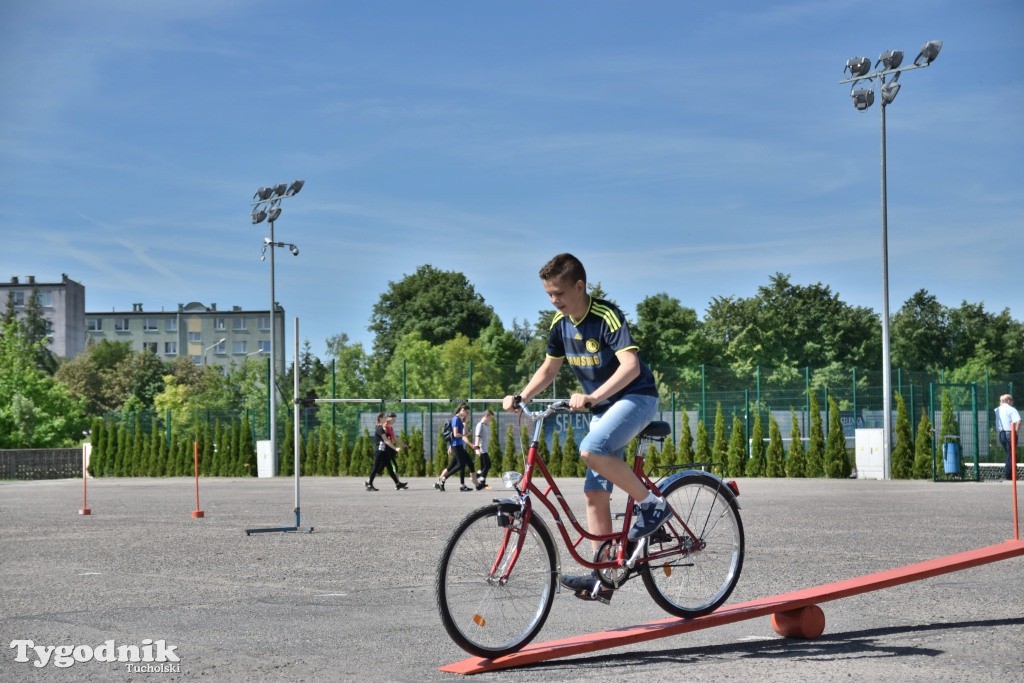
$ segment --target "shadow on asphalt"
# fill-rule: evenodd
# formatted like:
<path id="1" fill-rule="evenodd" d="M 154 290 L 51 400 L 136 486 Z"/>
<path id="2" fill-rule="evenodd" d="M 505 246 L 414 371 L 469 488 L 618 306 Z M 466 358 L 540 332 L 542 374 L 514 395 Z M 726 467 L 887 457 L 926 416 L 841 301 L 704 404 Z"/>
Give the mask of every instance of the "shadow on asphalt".
<path id="1" fill-rule="evenodd" d="M 913 644 L 901 645 L 892 644 L 898 637 L 937 631 L 952 631 L 958 629 L 986 629 L 996 627 L 1024 626 L 1024 617 L 1016 618 L 888 627 L 841 633 L 827 633 L 813 641 L 779 638 L 731 644 L 622 653 L 603 654 L 557 660 L 520 667 L 520 670 L 551 670 L 597 666 L 604 670 L 615 663 L 628 667 L 659 663 L 687 664 L 715 658 L 729 660 L 854 659 L 911 656 L 933 657 L 943 654 L 943 650 Z"/>

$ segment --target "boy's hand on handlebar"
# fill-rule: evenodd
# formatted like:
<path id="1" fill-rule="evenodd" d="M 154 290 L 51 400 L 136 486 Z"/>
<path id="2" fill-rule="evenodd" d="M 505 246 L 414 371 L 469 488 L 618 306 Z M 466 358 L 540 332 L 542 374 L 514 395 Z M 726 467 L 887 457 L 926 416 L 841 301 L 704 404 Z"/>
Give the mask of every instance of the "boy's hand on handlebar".
<path id="1" fill-rule="evenodd" d="M 516 412 L 518 408 L 517 404 L 517 400 L 518 396 L 507 395 L 509 396 L 504 397 L 502 404 L 503 406 L 503 410 L 507 412 Z"/>
<path id="2" fill-rule="evenodd" d="M 576 412 L 584 412 L 588 411 L 594 402 L 588 394 L 573 393 L 569 400 L 569 406 L 571 411 Z"/>

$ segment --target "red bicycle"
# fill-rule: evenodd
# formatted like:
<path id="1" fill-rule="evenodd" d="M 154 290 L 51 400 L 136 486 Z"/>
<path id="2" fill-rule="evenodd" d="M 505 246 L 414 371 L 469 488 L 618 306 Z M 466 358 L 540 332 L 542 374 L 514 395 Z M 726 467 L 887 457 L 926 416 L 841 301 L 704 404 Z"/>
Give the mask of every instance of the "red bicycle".
<path id="1" fill-rule="evenodd" d="M 565 501 L 538 450 L 545 420 L 556 413 L 569 411 L 568 402 L 560 400 L 538 415 L 521 406 L 522 414 L 534 422 L 534 436 L 525 458 L 525 473 L 509 472 L 502 475 L 507 487 L 516 491 L 513 497 L 497 499 L 465 516 L 447 539 L 436 574 L 436 595 L 442 621 L 449 636 L 467 652 L 490 659 L 519 650 L 536 636 L 545 623 L 560 583 L 561 562 L 554 536 L 533 503 L 537 500 L 548 510 L 571 557 L 582 566 L 597 571 L 601 585 L 612 590 L 639 575 L 654 601 L 668 613 L 688 619 L 712 612 L 726 601 L 739 579 L 744 557 L 744 533 L 737 500 L 738 487 L 707 472 L 686 469 L 654 482 L 644 471 L 644 451 L 649 443 L 661 441 L 671 432 L 667 422 L 653 421 L 639 435 L 632 469 L 649 490 L 663 496 L 675 514 L 661 529 L 648 537 L 630 542 L 628 534 L 634 512 L 633 500 L 627 497 L 621 530 L 608 535 L 593 535 L 584 529 Z M 582 557 L 579 546 L 585 539 L 601 543 L 592 560 Z M 547 484 L 543 490 L 537 485 L 538 478 Z"/>

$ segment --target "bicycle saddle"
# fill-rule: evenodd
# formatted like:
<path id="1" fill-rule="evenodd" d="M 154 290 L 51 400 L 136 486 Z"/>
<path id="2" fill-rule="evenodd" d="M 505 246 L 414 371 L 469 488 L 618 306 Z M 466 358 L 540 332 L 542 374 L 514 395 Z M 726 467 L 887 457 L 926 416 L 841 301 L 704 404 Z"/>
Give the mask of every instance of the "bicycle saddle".
<path id="1" fill-rule="evenodd" d="M 661 421 L 652 421 L 638 434 L 638 438 L 662 438 L 668 436 L 671 432 L 671 427 L 667 422 Z"/>

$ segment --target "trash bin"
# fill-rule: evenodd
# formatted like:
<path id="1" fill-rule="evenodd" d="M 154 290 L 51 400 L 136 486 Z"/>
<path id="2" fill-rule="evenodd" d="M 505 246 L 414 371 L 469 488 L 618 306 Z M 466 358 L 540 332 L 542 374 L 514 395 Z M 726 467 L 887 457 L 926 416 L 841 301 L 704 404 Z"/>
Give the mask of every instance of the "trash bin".
<path id="1" fill-rule="evenodd" d="M 943 444 L 944 473 L 948 475 L 959 475 L 961 471 L 961 465 L 960 450 L 957 436 L 945 436 L 946 441 Z"/>

